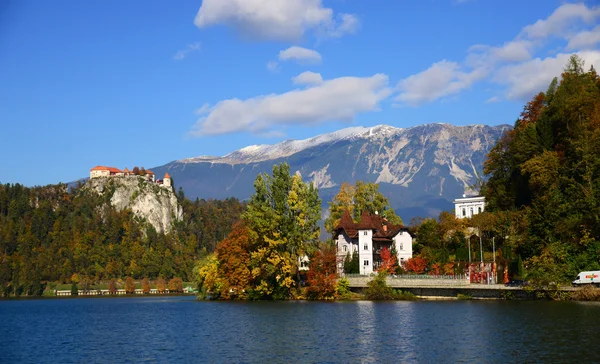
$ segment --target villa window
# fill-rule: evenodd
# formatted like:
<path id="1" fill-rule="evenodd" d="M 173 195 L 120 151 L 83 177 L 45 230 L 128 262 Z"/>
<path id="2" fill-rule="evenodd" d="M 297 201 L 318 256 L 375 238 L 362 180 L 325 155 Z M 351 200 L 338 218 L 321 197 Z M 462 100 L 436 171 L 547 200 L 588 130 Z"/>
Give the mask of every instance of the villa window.
<path id="1" fill-rule="evenodd" d="M 346 252 L 347 251 L 347 247 L 345 244 L 343 247 L 343 251 Z"/>
<path id="2" fill-rule="evenodd" d="M 463 208 L 462 211 L 463 218 L 464 217 L 466 216 L 466 208 Z"/>
<path id="3" fill-rule="evenodd" d="M 364 236 L 368 235 L 368 232 L 366 231 L 364 231 L 363 234 L 364 235 L 366 235 Z"/>
<path id="4" fill-rule="evenodd" d="M 470 211 L 470 215 L 473 216 L 473 209 L 471 206 Z"/>
<path id="5" fill-rule="evenodd" d="M 368 266 L 369 265 L 369 261 L 368 260 L 364 260 L 363 264 L 364 266 Z"/>
<path id="6" fill-rule="evenodd" d="M 480 206 L 478 209 L 479 214 L 480 213 L 482 212 L 482 208 Z"/>
<path id="7" fill-rule="evenodd" d="M 403 247 L 403 243 L 400 243 L 399 248 L 399 250 L 404 250 Z"/>
<path id="8" fill-rule="evenodd" d="M 364 249 L 362 250 L 368 250 L 368 244 L 364 244 Z"/>

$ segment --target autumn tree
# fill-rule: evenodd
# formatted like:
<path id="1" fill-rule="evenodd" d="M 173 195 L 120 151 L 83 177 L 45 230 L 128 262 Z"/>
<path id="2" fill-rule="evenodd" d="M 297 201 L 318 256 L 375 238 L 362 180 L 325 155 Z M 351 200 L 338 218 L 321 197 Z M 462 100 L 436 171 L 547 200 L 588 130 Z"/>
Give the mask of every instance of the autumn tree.
<path id="1" fill-rule="evenodd" d="M 554 79 L 545 93 L 538 94 L 524 108 L 512 131 L 506 133 L 491 150 L 484 165 L 484 172 L 488 179 L 481 189 L 488 203 L 486 210 L 497 216 L 493 233 L 509 238 L 503 243 L 502 250 L 508 253 L 512 250 L 530 264 L 532 276 L 541 281 L 542 272 L 562 272 L 557 274 L 549 273 L 556 280 L 559 276 L 564 281 L 575 272 L 592 268 L 600 258 L 600 119 L 600 79 L 593 67 L 585 73 L 583 60 L 578 56 L 573 54 L 559 79 Z M 557 259 L 548 259 L 557 251 L 564 255 Z M 557 249 L 558 245 L 567 249 Z"/>
<path id="2" fill-rule="evenodd" d="M 428 261 L 423 258 L 419 256 L 414 256 L 416 257 L 411 258 L 406 262 L 405 267 L 406 271 L 415 273 L 416 274 L 423 274 L 428 266 Z"/>
<path id="3" fill-rule="evenodd" d="M 164 278 L 160 277 L 159 277 L 156 282 L 157 291 L 160 293 L 165 293 L 167 286 L 165 281 Z"/>
<path id="4" fill-rule="evenodd" d="M 170 279 L 168 283 L 168 288 L 171 293 L 176 292 L 183 292 L 183 283 L 182 279 L 178 277 L 173 277 L 175 278 Z"/>
<path id="5" fill-rule="evenodd" d="M 144 277 L 141 282 L 142 288 L 143 293 L 146 294 L 150 293 L 151 289 L 150 283 L 147 277 Z"/>
<path id="6" fill-rule="evenodd" d="M 397 255 L 393 255 L 390 250 L 385 247 L 384 247 L 381 251 L 380 255 L 382 260 L 382 263 L 379 272 L 384 272 L 388 274 L 391 274 L 395 273 L 397 266 L 398 268 Z"/>
<path id="7" fill-rule="evenodd" d="M 108 286 L 108 290 L 110 294 L 116 294 L 118 290 L 117 285 L 117 283 L 115 279 L 113 278 L 109 280 Z"/>
<path id="8" fill-rule="evenodd" d="M 251 197 L 243 217 L 249 230 L 250 254 L 250 265 L 254 286 L 252 291 L 254 298 L 265 298 L 286 299 L 291 297 L 293 288 L 297 286 L 298 257 L 311 253 L 316 249 L 319 235 L 320 201 L 317 190 L 312 184 L 306 185 L 298 174 L 291 177 L 288 164 L 274 165 L 272 175 L 262 174 L 257 177 L 254 183 L 255 192 Z"/>
<path id="9" fill-rule="evenodd" d="M 315 252 L 311 258 L 307 275 L 308 286 L 307 291 L 308 297 L 312 299 L 322 300 L 325 299 L 333 299 L 335 295 L 337 285 L 336 280 L 337 276 L 336 261 L 336 252 L 334 246 L 325 246 Z"/>
<path id="10" fill-rule="evenodd" d="M 135 292 L 136 286 L 134 281 L 133 278 L 128 276 L 126 279 L 125 284 L 125 290 L 127 294 L 134 294 Z"/>
<path id="11" fill-rule="evenodd" d="M 250 269 L 249 232 L 243 221 L 236 223 L 228 237 L 220 242 L 217 246 L 216 255 L 219 262 L 218 273 L 221 282 L 220 297 L 225 299 L 236 298 L 243 299 L 247 298 L 247 293 L 252 285 L 252 273 Z"/>

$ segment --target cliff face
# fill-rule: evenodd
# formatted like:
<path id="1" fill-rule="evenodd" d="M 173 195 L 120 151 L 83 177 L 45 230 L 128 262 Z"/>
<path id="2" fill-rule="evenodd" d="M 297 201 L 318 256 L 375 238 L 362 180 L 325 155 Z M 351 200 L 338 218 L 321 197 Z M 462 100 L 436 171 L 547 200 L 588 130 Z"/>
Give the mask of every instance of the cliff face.
<path id="1" fill-rule="evenodd" d="M 173 222 L 181 220 L 183 215 L 182 207 L 179 205 L 175 194 L 171 188 L 166 188 L 146 180 L 141 177 L 102 177 L 91 179 L 87 181 L 85 187 L 109 198 L 110 196 L 110 204 L 119 211 L 127 208 L 131 209 L 135 216 L 145 220 L 154 227 L 157 232 L 170 232 Z"/>

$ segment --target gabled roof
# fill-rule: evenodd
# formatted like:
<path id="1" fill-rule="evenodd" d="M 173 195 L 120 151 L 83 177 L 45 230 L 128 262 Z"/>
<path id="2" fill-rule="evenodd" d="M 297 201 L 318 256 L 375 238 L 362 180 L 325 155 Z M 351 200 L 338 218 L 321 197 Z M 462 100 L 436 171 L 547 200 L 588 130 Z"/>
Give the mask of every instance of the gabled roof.
<path id="1" fill-rule="evenodd" d="M 354 237 L 356 236 L 358 232 L 350 214 L 349 210 L 345 210 L 338 225 L 335 228 L 336 231 L 340 230 L 344 230 L 349 237 Z"/>
<path id="2" fill-rule="evenodd" d="M 155 175 L 153 174 L 155 173 L 150 170 L 146 170 L 145 173 L 151 175 Z"/>
<path id="3" fill-rule="evenodd" d="M 114 167 L 101 166 L 97 166 L 89 170 L 92 171 L 104 171 L 106 170 L 112 173 L 122 173 L 122 171 Z"/>
<path id="4" fill-rule="evenodd" d="M 374 216 L 367 211 L 363 211 L 360 223 L 356 224 L 353 221 L 348 210 L 346 210 L 342 216 L 340 222 L 335 229 L 337 231 L 344 230 L 350 238 L 357 238 L 359 230 L 372 230 L 373 234 L 372 236 L 374 241 L 388 242 L 400 232 L 409 230 L 404 225 L 394 225 L 389 223 L 385 218 L 375 214 Z"/>

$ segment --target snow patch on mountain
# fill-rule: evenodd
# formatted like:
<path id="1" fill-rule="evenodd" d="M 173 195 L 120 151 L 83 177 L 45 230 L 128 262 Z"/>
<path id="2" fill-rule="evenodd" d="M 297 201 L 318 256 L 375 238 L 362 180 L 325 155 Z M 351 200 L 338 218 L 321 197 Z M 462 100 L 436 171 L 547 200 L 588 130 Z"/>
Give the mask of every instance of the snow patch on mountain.
<path id="1" fill-rule="evenodd" d="M 405 129 L 392 127 L 387 125 L 379 125 L 371 128 L 361 126 L 342 129 L 338 131 L 302 140 L 288 140 L 272 145 L 265 144 L 248 146 L 221 157 L 209 156 L 203 156 L 188 158 L 176 161 L 182 163 L 200 163 L 204 162 L 215 163 L 238 164 L 253 163 L 287 157 L 307 149 L 321 145 L 334 143 L 345 140 L 384 138 L 403 131 Z"/>

